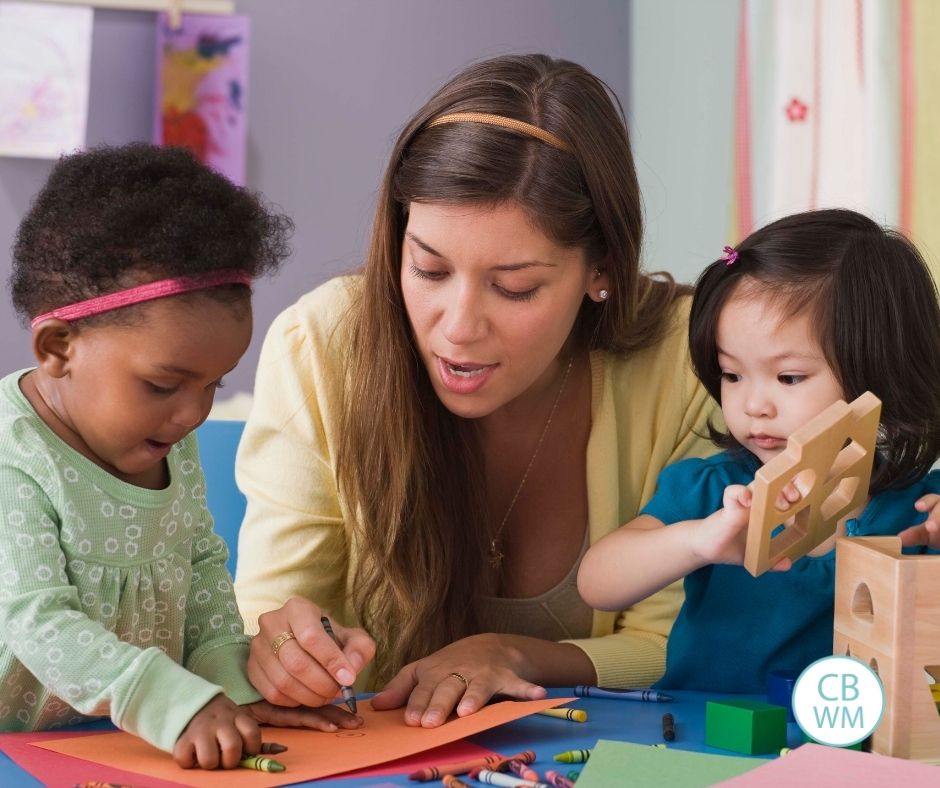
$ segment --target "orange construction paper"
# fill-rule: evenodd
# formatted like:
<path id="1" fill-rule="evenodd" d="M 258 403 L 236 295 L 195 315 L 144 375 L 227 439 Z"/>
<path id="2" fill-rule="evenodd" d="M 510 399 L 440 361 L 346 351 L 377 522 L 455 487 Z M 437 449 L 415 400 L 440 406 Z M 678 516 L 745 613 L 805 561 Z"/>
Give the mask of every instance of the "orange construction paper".
<path id="1" fill-rule="evenodd" d="M 35 743 L 39 747 L 122 770 L 200 788 L 268 788 L 321 778 L 385 762 L 458 740 L 546 709 L 570 702 L 576 698 L 554 698 L 534 701 L 506 701 L 490 705 L 465 718 L 454 718 L 440 727 L 428 729 L 408 726 L 404 723 L 403 710 L 375 711 L 368 702 L 361 702 L 359 712 L 365 721 L 362 728 L 331 733 L 299 729 L 266 728 L 267 738 L 288 746 L 288 751 L 273 757 L 286 766 L 287 772 L 267 773 L 244 769 L 211 771 L 179 769 L 170 755 L 127 733 L 117 732 Z"/>

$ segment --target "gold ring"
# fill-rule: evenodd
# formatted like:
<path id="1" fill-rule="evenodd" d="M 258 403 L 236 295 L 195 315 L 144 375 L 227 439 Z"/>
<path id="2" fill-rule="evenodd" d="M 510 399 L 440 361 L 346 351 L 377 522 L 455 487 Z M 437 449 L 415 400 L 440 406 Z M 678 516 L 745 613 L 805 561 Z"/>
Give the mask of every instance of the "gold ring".
<path id="1" fill-rule="evenodd" d="M 453 672 L 448 675 L 464 683 L 465 686 L 468 690 L 469 686 L 469 680 L 461 674 L 456 672 Z"/>
<path id="2" fill-rule="evenodd" d="M 280 648 L 288 641 L 295 638 L 295 634 L 291 631 L 286 631 L 276 636 L 272 642 L 272 649 L 275 656 L 277 657 Z"/>

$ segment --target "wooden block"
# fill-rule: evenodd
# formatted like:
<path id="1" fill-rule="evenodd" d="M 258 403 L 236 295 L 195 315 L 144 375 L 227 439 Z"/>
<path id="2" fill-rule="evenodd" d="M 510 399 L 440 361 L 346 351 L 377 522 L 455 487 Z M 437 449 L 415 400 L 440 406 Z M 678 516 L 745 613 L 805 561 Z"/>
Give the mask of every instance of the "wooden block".
<path id="1" fill-rule="evenodd" d="M 940 719 L 928 675 L 934 675 L 940 654 L 940 555 L 902 555 L 899 537 L 853 537 L 837 539 L 834 614 L 834 653 L 852 656 L 868 664 L 879 676 L 885 689 L 886 705 L 882 719 L 872 735 L 872 752 L 885 755 L 940 764 Z"/>
<path id="2" fill-rule="evenodd" d="M 838 521 L 867 500 L 881 407 L 881 401 L 868 391 L 849 404 L 839 400 L 790 436 L 786 449 L 759 469 L 755 477 L 744 561 L 745 567 L 755 578 L 784 558 L 796 560 L 814 549 L 835 533 Z M 783 488 L 796 477 L 803 492 L 802 499 L 784 511 L 778 510 L 775 504 Z M 772 536 L 782 523 L 783 530 Z"/>
<path id="3" fill-rule="evenodd" d="M 722 701 L 710 701 L 706 703 L 705 741 L 707 745 L 748 755 L 771 753 L 776 753 L 787 744 L 787 710 L 783 707 L 757 701 L 731 699 Z"/>

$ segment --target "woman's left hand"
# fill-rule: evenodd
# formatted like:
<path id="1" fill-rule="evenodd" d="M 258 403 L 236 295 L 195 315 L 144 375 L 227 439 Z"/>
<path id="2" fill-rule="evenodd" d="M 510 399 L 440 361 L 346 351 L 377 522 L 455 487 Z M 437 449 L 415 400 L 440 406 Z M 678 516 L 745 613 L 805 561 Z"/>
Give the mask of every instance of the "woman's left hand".
<path id="1" fill-rule="evenodd" d="M 904 530 L 899 534 L 903 546 L 925 546 L 940 551 L 940 495 L 931 493 L 923 496 L 915 502 L 915 509 L 920 512 L 928 512 L 927 519 L 922 523 Z"/>
<path id="2" fill-rule="evenodd" d="M 464 638 L 402 668 L 383 690 L 372 698 L 373 709 L 396 709 L 406 704 L 405 724 L 430 728 L 443 724 L 455 709 L 458 716 L 466 716 L 482 708 L 493 695 L 500 694 L 523 700 L 542 699 L 546 694 L 545 688 L 530 682 L 520 676 L 526 661 L 521 650 L 509 644 L 508 639 L 496 634 L 480 634 Z M 546 643 L 546 647 L 557 645 Z"/>

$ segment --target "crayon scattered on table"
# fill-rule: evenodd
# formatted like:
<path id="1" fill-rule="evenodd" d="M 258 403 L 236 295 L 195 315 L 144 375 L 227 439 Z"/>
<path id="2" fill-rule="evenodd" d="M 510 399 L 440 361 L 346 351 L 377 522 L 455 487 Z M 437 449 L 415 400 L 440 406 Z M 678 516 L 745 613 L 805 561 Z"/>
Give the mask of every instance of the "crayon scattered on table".
<path id="1" fill-rule="evenodd" d="M 579 749 L 575 750 L 570 750 L 552 756 L 555 761 L 566 763 L 581 763 L 586 762 L 589 758 L 591 753 L 591 749 Z"/>
<path id="2" fill-rule="evenodd" d="M 665 713 L 662 717 L 662 735 L 665 740 L 671 742 L 676 739 L 674 716 L 670 713 Z"/>
<path id="3" fill-rule="evenodd" d="M 788 754 L 792 751 L 790 747 L 784 747 L 780 749 L 779 753 L 780 757 Z"/>
<path id="4" fill-rule="evenodd" d="M 574 688 L 575 695 L 581 697 L 592 697 L 647 702 L 670 702 L 674 700 L 673 696 L 655 690 L 641 689 L 621 689 L 596 687 L 588 685 L 579 685 Z"/>
<path id="5" fill-rule="evenodd" d="M 498 786 L 502 788 L 552 788 L 544 783 L 525 780 L 515 776 L 482 768 L 474 778 L 483 783 Z"/>
<path id="6" fill-rule="evenodd" d="M 448 788 L 471 788 L 470 784 L 463 781 L 451 774 L 445 774 L 442 778 L 442 784 Z"/>
<path id="7" fill-rule="evenodd" d="M 448 775 L 460 775 L 469 773 L 476 768 L 493 767 L 502 760 L 502 756 L 496 755 L 482 757 L 467 761 L 444 764 L 424 768 L 408 775 L 409 779 L 415 781 L 429 781 L 443 778 Z"/>
<path id="8" fill-rule="evenodd" d="M 582 709 L 560 708 L 551 708 L 535 712 L 536 714 L 546 716 L 564 719 L 580 723 L 585 723 L 588 719 L 588 715 L 586 711 Z"/>
<path id="9" fill-rule="evenodd" d="M 576 770 L 572 770 L 567 773 L 568 779 L 575 783 L 580 775 L 580 772 Z"/>
<path id="10" fill-rule="evenodd" d="M 529 750 L 520 752 L 513 755 L 504 757 L 499 760 L 493 765 L 487 768 L 496 771 L 505 771 L 509 768 L 508 765 L 511 761 L 517 761 L 526 764 L 531 764 L 537 759 L 534 751 Z"/>
<path id="11" fill-rule="evenodd" d="M 573 781 L 556 771 L 552 770 L 546 770 L 546 781 L 555 788 L 570 788 L 574 785 Z"/>
<path id="12" fill-rule="evenodd" d="M 239 761 L 239 767 L 265 772 L 274 773 L 286 771 L 286 767 L 282 764 L 274 759 L 256 755 L 243 758 Z"/>
<path id="13" fill-rule="evenodd" d="M 261 744 L 261 754 L 279 754 L 288 750 L 288 746 L 273 742 L 270 742 Z"/>
<path id="14" fill-rule="evenodd" d="M 514 760 L 510 760 L 507 765 L 509 771 L 523 779 L 535 782 L 540 782 L 540 775 L 525 762 Z"/>

